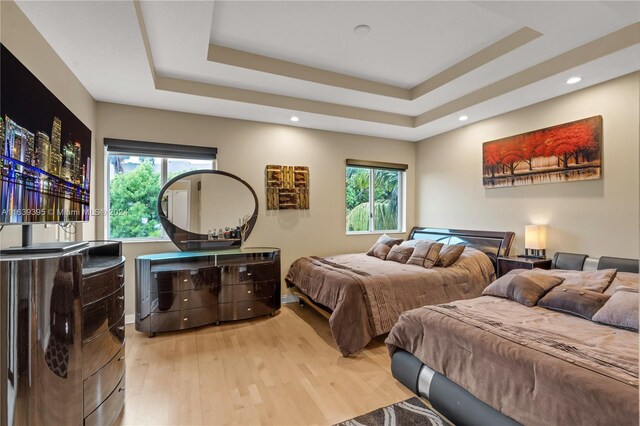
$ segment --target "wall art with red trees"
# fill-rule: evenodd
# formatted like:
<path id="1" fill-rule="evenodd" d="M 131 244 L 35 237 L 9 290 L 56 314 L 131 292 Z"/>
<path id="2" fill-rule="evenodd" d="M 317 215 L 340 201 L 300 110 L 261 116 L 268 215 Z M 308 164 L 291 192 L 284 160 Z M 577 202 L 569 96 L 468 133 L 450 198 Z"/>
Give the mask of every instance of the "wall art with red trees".
<path id="1" fill-rule="evenodd" d="M 483 143 L 483 185 L 488 188 L 599 179 L 601 174 L 602 115 L 587 118 Z"/>

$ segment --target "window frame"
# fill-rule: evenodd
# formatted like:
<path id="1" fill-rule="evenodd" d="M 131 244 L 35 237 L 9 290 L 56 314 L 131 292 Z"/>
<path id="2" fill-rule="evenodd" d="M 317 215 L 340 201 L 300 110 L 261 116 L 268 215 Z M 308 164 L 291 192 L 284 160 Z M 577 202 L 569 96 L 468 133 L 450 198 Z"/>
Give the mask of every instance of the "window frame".
<path id="1" fill-rule="evenodd" d="M 168 175 L 169 161 L 178 159 L 191 160 L 202 160 L 211 161 L 211 170 L 217 170 L 218 161 L 216 148 L 197 147 L 156 143 L 104 139 L 104 158 L 105 176 L 104 193 L 105 211 L 109 211 L 111 207 L 110 187 L 111 177 L 110 156 L 135 156 L 160 159 L 160 189 L 168 182 Z M 111 237 L 110 231 L 111 214 L 106 214 L 104 220 L 104 235 L 109 239 L 126 243 L 149 242 L 167 242 L 171 241 L 162 226 L 160 237 Z M 128 144 L 127 149 L 118 149 L 123 142 Z M 109 143 L 117 148 L 109 150 Z M 134 151 L 136 146 L 140 148 L 138 152 Z"/>
<path id="2" fill-rule="evenodd" d="M 405 204 L 406 192 L 406 165 L 390 163 L 370 162 L 358 160 L 348 160 L 345 169 L 345 229 L 346 235 L 360 235 L 373 234 L 396 233 L 401 233 L 405 232 L 406 226 Z M 368 170 L 369 174 L 369 229 L 360 231 L 349 231 L 346 216 L 346 177 L 348 168 L 359 168 Z M 398 229 L 375 230 L 375 170 L 383 170 L 396 172 L 399 174 L 398 179 L 398 190 L 397 219 Z"/>

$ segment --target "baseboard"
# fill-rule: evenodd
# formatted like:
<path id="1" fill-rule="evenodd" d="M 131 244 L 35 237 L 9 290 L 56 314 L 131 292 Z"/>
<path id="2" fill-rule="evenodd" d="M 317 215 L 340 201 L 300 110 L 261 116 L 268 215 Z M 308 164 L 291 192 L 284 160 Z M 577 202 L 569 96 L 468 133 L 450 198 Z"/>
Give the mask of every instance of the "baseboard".
<path id="1" fill-rule="evenodd" d="M 296 295 L 289 294 L 287 295 L 283 295 L 281 298 L 281 303 L 283 304 L 294 303 L 298 303 L 299 301 L 299 297 Z"/>
<path id="2" fill-rule="evenodd" d="M 135 323 L 135 314 L 130 314 L 132 315 L 125 315 L 125 324 L 131 324 Z"/>

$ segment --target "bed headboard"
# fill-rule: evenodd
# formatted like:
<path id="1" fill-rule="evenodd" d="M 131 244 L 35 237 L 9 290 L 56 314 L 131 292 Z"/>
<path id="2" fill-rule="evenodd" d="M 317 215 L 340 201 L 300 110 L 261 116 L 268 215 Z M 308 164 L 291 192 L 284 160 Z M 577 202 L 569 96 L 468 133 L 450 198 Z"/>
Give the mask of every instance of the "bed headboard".
<path id="1" fill-rule="evenodd" d="M 415 227 L 410 232 L 409 239 L 429 239 L 441 242 L 445 244 L 459 244 L 471 247 L 479 250 L 485 253 L 491 260 L 495 268 L 497 264 L 497 258 L 501 256 L 508 256 L 515 234 L 511 232 L 483 231 L 471 230 L 461 230 L 442 228 Z"/>

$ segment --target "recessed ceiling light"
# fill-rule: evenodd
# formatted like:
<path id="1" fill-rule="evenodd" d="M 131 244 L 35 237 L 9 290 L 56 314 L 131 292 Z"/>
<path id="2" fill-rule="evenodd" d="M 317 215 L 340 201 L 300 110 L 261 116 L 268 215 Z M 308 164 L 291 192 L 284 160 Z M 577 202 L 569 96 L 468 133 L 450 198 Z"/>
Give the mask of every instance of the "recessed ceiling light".
<path id="1" fill-rule="evenodd" d="M 464 115 L 462 115 L 459 117 L 459 121 L 466 121 L 468 118 L 468 116 Z"/>
<path id="2" fill-rule="evenodd" d="M 363 24 L 361 25 L 355 26 L 353 30 L 355 35 L 363 35 L 368 34 L 371 30 L 370 26 Z"/>
<path id="3" fill-rule="evenodd" d="M 565 82 L 568 84 L 575 84 L 581 81 L 582 79 L 581 77 L 575 76 L 570 78 Z"/>
<path id="4" fill-rule="evenodd" d="M 291 116 L 290 121 L 294 122 L 298 122 L 299 121 L 299 117 L 294 115 L 295 116 Z"/>

